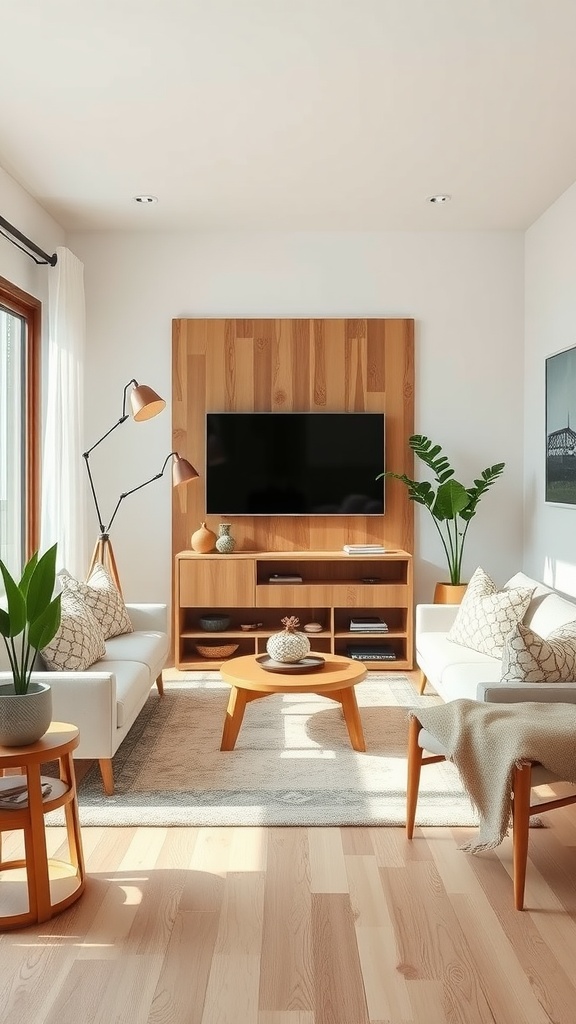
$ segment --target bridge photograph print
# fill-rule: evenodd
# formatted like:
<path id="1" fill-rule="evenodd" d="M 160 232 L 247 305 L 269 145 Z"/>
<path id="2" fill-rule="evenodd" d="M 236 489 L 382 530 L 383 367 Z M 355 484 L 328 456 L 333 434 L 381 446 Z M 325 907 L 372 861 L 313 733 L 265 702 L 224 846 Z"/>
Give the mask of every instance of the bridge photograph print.
<path id="1" fill-rule="evenodd" d="M 546 476 L 545 499 L 547 503 L 571 506 L 576 506 L 576 425 L 576 346 L 550 356 L 546 360 Z"/>

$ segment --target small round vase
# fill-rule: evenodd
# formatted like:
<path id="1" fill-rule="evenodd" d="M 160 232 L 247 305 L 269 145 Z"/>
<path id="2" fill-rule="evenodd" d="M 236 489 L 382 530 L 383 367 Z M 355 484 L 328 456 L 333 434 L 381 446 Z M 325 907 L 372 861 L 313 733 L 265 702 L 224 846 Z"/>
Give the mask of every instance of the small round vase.
<path id="1" fill-rule="evenodd" d="M 52 698 L 50 686 L 46 683 L 30 682 L 27 694 L 15 694 L 12 682 L 0 684 L 0 744 L 7 747 L 25 746 L 39 740 L 49 728 L 52 717 Z"/>
<path id="2" fill-rule="evenodd" d="M 206 527 L 206 523 L 202 521 L 200 528 L 192 534 L 191 541 L 191 546 L 193 550 L 199 553 L 208 553 L 214 550 L 216 539 L 216 535 L 213 531 Z"/>
<path id="3" fill-rule="evenodd" d="M 306 634 L 291 627 L 271 635 L 267 640 L 266 649 L 269 656 L 275 661 L 289 664 L 298 662 L 307 656 L 310 651 L 310 642 Z"/>
<path id="4" fill-rule="evenodd" d="M 216 548 L 220 553 L 227 554 L 232 553 L 236 544 L 235 540 L 230 534 L 231 524 L 227 523 L 221 523 L 219 526 L 219 533 L 215 543 Z"/>

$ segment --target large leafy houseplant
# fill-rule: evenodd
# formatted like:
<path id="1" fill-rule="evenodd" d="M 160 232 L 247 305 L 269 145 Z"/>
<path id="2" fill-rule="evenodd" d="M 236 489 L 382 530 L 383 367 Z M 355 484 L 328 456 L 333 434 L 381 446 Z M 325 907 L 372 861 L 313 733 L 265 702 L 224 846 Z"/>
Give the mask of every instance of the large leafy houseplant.
<path id="1" fill-rule="evenodd" d="M 407 486 L 409 499 L 426 507 L 430 513 L 440 537 L 447 559 L 451 585 L 460 585 L 463 551 L 469 526 L 476 513 L 479 502 L 486 492 L 502 474 L 506 464 L 499 463 L 483 470 L 472 486 L 467 487 L 453 478 L 454 472 L 440 445 L 435 444 L 426 436 L 418 434 L 410 436 L 408 444 L 421 461 L 434 473 L 436 488 L 429 481 L 417 482 L 406 475 L 389 471 L 382 473 L 380 477 L 392 477 L 402 481 Z"/>
<path id="2" fill-rule="evenodd" d="M 0 559 L 0 570 L 4 583 L 6 608 L 0 607 L 0 631 L 7 649 L 15 692 L 20 695 L 28 693 L 36 652 L 46 646 L 54 637 L 59 627 L 61 617 L 60 594 L 54 596 L 56 573 L 56 544 L 39 557 L 38 551 L 28 560 L 19 583 L 15 581 L 4 563 Z"/>

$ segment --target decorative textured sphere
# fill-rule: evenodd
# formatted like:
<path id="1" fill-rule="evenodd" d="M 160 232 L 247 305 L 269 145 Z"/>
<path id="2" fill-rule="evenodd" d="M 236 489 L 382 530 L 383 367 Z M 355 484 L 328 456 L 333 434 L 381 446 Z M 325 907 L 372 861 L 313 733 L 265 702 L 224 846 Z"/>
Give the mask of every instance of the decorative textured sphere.
<path id="1" fill-rule="evenodd" d="M 304 633 L 297 631 L 299 620 L 295 617 L 286 617 L 282 621 L 285 626 L 284 630 L 271 635 L 267 641 L 266 648 L 268 654 L 272 659 L 281 663 L 295 663 L 300 661 L 310 653 L 310 641 Z"/>

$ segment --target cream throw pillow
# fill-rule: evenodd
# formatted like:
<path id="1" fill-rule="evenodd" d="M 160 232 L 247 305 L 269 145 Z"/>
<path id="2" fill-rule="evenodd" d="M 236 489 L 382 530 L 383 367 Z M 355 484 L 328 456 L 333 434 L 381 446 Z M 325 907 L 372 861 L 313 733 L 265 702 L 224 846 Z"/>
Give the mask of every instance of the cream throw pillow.
<path id="1" fill-rule="evenodd" d="M 552 632 L 544 639 L 520 622 L 505 640 L 502 656 L 502 670 L 501 681 L 519 681 L 551 683 L 555 682 L 576 681 L 576 621 L 572 621 Z"/>
<path id="2" fill-rule="evenodd" d="M 70 575 L 65 569 L 58 574 L 64 592 L 71 593 L 84 603 L 87 608 L 92 612 L 100 624 L 106 640 L 118 635 L 133 632 L 133 627 L 127 612 L 123 599 L 107 569 L 98 562 L 94 567 L 87 582 L 80 582 Z"/>
<path id="3" fill-rule="evenodd" d="M 56 671 L 84 671 L 105 655 L 105 644 L 103 632 L 93 613 L 75 596 L 63 591 L 61 599 L 61 621 L 60 626 L 54 638 L 40 653 L 47 668 Z"/>
<path id="4" fill-rule="evenodd" d="M 479 566 L 471 578 L 453 625 L 447 636 L 448 640 L 493 657 L 501 657 L 505 638 L 524 616 L 531 599 L 533 588 L 521 587 L 498 591 L 496 584 L 492 580 Z"/>

